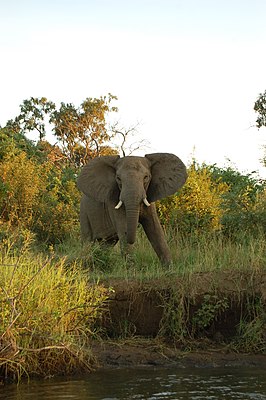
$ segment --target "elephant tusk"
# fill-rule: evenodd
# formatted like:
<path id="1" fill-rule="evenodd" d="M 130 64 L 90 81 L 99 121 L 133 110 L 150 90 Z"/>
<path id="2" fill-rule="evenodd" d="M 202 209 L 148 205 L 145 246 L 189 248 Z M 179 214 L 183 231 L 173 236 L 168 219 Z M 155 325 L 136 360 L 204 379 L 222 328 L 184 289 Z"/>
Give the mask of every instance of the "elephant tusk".
<path id="1" fill-rule="evenodd" d="M 122 205 L 123 203 L 120 199 L 118 203 L 115 207 L 115 209 L 119 209 Z"/>
<path id="2" fill-rule="evenodd" d="M 150 206 L 150 204 L 147 199 L 146 196 L 143 200 L 144 204 L 148 207 Z"/>

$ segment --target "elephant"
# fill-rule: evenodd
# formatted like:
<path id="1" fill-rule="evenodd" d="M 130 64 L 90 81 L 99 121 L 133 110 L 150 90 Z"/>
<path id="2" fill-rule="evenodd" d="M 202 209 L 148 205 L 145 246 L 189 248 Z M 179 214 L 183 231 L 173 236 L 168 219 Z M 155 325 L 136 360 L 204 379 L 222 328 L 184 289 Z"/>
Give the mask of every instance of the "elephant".
<path id="1" fill-rule="evenodd" d="M 116 244 L 119 239 L 122 255 L 130 254 L 131 248 L 135 241 L 138 222 L 142 225 L 146 235 L 159 259 L 163 265 L 169 265 L 171 261 L 171 255 L 156 209 L 155 201 L 173 194 L 186 183 L 187 173 L 185 165 L 176 155 L 168 153 L 154 153 L 143 156 L 124 156 L 114 155 L 100 156 L 90 161 L 82 169 L 77 181 L 77 186 L 83 193 L 80 204 L 80 224 L 82 241 L 103 241 L 107 244 Z"/>

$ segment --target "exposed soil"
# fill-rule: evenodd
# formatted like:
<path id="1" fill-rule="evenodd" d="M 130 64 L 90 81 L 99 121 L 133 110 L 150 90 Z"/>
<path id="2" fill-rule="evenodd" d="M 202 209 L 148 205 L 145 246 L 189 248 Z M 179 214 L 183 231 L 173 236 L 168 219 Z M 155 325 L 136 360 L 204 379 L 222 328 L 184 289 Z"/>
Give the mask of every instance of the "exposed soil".
<path id="1" fill-rule="evenodd" d="M 112 287 L 113 291 L 108 302 L 108 309 L 99 323 L 105 334 L 103 341 L 93 343 L 93 351 L 100 367 L 107 368 L 113 367 L 149 365 L 166 366 L 175 364 L 180 367 L 200 366 L 204 367 L 248 365 L 266 366 L 266 271 L 228 271 L 192 274 L 178 278 L 169 276 L 163 279 L 144 282 L 117 280 L 103 283 L 108 287 Z M 239 338 L 239 325 L 241 321 L 252 323 L 260 318 L 264 322 L 259 332 L 254 333 L 254 343 L 252 336 L 246 337 L 242 349 L 240 344 L 243 339 Z"/>
<path id="2" fill-rule="evenodd" d="M 131 341 L 131 343 L 124 341 L 113 341 L 93 342 L 92 349 L 97 361 L 97 369 L 104 369 L 112 368 L 147 367 L 166 367 L 175 366 L 178 368 L 197 368 L 238 367 L 250 366 L 266 368 L 266 355 L 260 354 L 255 354 L 239 353 L 227 350 L 226 347 L 209 345 L 209 348 L 205 350 L 190 350 L 185 351 L 163 343 L 159 343 L 155 340 L 145 339 L 136 339 Z"/>

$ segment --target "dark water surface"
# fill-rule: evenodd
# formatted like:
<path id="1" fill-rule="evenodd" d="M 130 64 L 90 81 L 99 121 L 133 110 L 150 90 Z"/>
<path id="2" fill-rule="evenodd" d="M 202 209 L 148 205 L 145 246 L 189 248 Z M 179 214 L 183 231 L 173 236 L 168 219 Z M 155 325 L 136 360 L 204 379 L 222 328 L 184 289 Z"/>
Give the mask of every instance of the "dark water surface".
<path id="1" fill-rule="evenodd" d="M 222 399 L 257 400 L 266 400 L 266 371 L 261 369 L 249 367 L 249 368 L 222 368 L 183 369 L 173 368 L 167 369 L 153 368 L 123 369 L 100 371 L 81 377 L 61 378 L 37 381 L 32 379 L 29 383 L 22 383 L 18 385 L 7 385 L 0 388 L 0 399 L 11 400 L 24 400 L 28 399 L 45 400 L 63 399 L 68 400 L 99 400 L 134 399 L 157 400 L 163 399 L 196 400 L 218 400 Z"/>

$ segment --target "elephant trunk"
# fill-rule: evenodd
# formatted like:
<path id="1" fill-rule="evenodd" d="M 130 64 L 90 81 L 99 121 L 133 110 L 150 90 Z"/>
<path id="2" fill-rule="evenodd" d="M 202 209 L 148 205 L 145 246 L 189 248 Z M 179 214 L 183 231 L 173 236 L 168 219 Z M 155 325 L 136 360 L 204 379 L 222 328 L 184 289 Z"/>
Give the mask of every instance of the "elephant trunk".
<path id="1" fill-rule="evenodd" d="M 126 240 L 129 245 L 135 243 L 138 223 L 139 221 L 140 206 L 146 199 L 146 206 L 150 205 L 149 204 L 146 198 L 146 194 L 143 187 L 138 184 L 132 184 L 133 180 L 134 179 L 130 179 L 132 185 L 129 189 L 126 185 L 121 193 L 120 198 L 125 207 L 126 215 Z M 117 206 L 119 206 L 119 202 Z"/>
<path id="2" fill-rule="evenodd" d="M 127 242 L 128 244 L 132 244 L 134 243 L 136 239 L 136 235 L 139 218 L 139 207 L 132 208 L 128 208 L 126 205 L 126 209 L 127 229 Z"/>

